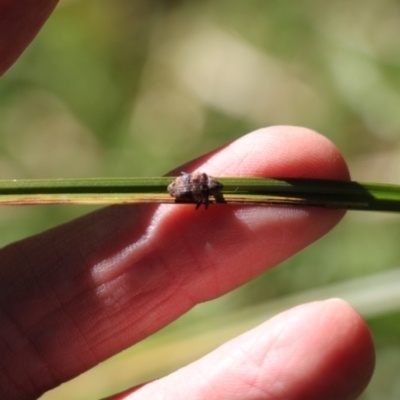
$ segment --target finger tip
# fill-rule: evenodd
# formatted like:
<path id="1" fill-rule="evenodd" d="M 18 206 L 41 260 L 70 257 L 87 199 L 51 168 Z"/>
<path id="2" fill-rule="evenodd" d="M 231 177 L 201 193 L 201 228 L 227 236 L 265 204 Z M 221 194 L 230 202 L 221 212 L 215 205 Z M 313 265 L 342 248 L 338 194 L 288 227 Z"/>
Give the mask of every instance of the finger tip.
<path id="1" fill-rule="evenodd" d="M 363 392 L 371 378 L 375 367 L 375 351 L 372 335 L 367 324 L 361 316 L 351 305 L 340 299 L 331 299 L 325 302 L 326 312 L 331 315 L 331 323 L 330 328 L 333 332 L 332 337 L 332 351 L 327 358 L 327 367 L 330 371 L 329 379 L 325 382 L 329 390 L 336 390 L 340 392 L 343 399 L 352 399 L 357 397 Z"/>
<path id="2" fill-rule="evenodd" d="M 304 332 L 304 338 L 299 339 L 303 348 L 308 350 L 304 355 L 307 374 L 303 374 L 303 379 L 299 387 L 305 396 L 299 398 L 316 399 L 335 399 L 339 398 L 344 400 L 357 398 L 365 389 L 372 376 L 375 364 L 375 353 L 373 340 L 368 326 L 358 312 L 342 299 L 331 299 L 326 301 L 310 303 L 299 307 L 304 309 L 302 327 L 306 326 L 310 333 Z M 295 307 L 294 312 L 299 312 Z"/>
<path id="3" fill-rule="evenodd" d="M 297 126 L 283 126 L 273 126 L 260 129 L 249 134 L 247 139 L 254 140 L 260 142 L 255 145 L 260 149 L 264 149 L 266 158 L 268 157 L 268 165 L 270 175 L 274 177 L 293 178 L 329 179 L 342 180 L 348 180 L 350 176 L 348 168 L 344 158 L 336 145 L 327 137 L 311 129 Z"/>
<path id="4" fill-rule="evenodd" d="M 191 243 L 197 249 L 200 244 L 199 236 L 207 238 L 207 249 L 217 248 L 226 250 L 212 255 L 213 265 L 225 266 L 230 258 L 225 255 L 234 251 L 237 256 L 234 265 L 230 264 L 230 273 L 227 278 L 222 267 L 219 288 L 223 290 L 235 288 L 238 281 L 253 278 L 272 266 L 282 261 L 329 232 L 341 219 L 345 212 L 339 209 L 288 207 L 283 208 L 235 206 L 229 207 L 212 205 L 207 212 L 194 214 L 191 207 L 172 207 L 163 227 L 175 235 L 185 232 L 186 243 Z M 310 129 L 292 126 L 275 126 L 260 129 L 243 136 L 225 147 L 181 167 L 176 171 L 187 171 L 199 170 L 215 176 L 264 177 L 275 178 L 348 179 L 348 172 L 346 164 L 338 149 L 329 139 Z M 207 299 L 213 298 L 217 292 L 201 290 L 208 295 Z M 238 248 L 243 249 L 243 258 L 239 257 Z M 251 268 L 243 269 L 243 265 L 250 265 Z M 191 227 L 195 221 L 195 232 Z M 266 254 L 265 248 L 272 250 Z M 208 290 L 214 286 L 208 285 Z M 226 231 L 221 235 L 222 229 Z"/>
<path id="5" fill-rule="evenodd" d="M 8 39 L 0 42 L 0 75 L 2 75 L 16 60 L 34 38 L 57 4 L 59 0 L 34 0 L 21 2 L 10 0 L 0 0 L 0 37 Z"/>
<path id="6" fill-rule="evenodd" d="M 282 125 L 262 128 L 244 135 L 231 143 L 198 158 L 171 171 L 168 175 L 176 175 L 183 171 L 191 171 L 200 169 L 216 176 L 291 178 L 327 179 L 336 180 L 349 180 L 350 176 L 348 168 L 344 158 L 335 144 L 325 136 L 311 129 L 303 127 Z"/>

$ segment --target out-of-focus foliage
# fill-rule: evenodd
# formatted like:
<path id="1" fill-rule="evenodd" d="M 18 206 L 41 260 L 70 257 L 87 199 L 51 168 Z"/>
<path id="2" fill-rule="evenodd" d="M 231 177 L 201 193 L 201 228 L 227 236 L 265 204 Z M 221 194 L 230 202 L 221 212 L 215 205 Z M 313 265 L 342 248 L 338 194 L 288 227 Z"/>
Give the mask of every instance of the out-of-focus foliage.
<path id="1" fill-rule="evenodd" d="M 340 148 L 349 163 L 353 179 L 358 180 L 400 183 L 400 3 L 394 0 L 323 1 L 209 0 L 61 0 L 59 7 L 30 47 L 0 82 L 0 178 L 88 177 L 107 176 L 157 176 L 192 158 L 235 139 L 259 127 L 277 124 L 292 124 L 310 127 L 326 135 Z M 334 295 L 348 298 L 368 320 L 378 345 L 378 359 L 375 377 L 362 399 L 400 398 L 399 378 L 400 370 L 400 288 L 386 271 L 397 273 L 400 256 L 398 243 L 400 220 L 396 215 L 357 213 L 349 214 L 335 231 L 278 268 L 215 302 L 200 306 L 160 333 L 47 395 L 43 399 L 94 399 L 171 371 L 284 308 L 302 301 Z M 1 246 L 90 211 L 88 207 L 43 206 L 0 209 Z"/>

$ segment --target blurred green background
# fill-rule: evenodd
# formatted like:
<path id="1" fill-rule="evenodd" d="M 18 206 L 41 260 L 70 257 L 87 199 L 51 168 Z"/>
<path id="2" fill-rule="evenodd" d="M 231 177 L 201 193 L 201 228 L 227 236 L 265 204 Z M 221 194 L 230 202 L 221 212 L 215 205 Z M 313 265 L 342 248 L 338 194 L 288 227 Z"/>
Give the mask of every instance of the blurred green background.
<path id="1" fill-rule="evenodd" d="M 286 124 L 307 126 L 324 134 L 336 144 L 347 159 L 354 180 L 400 183 L 400 2 L 393 0 L 324 1 L 212 0 L 61 0 L 57 10 L 25 53 L 0 81 L 0 179 L 125 176 L 159 176 L 178 165 L 263 126 Z M 335 296 L 348 300 L 369 321 L 377 346 L 377 368 L 373 379 L 361 400 L 400 398 L 400 219 L 395 214 L 350 212 L 337 228 L 321 240 L 277 268 L 218 300 L 199 306 L 159 333 L 45 395 L 42 399 L 95 399 L 163 375 L 196 359 L 230 338 L 254 326 L 280 311 L 302 302 Z M 89 212 L 94 207 L 68 206 L 29 206 L 0 208 L 0 245 L 4 245 Z"/>

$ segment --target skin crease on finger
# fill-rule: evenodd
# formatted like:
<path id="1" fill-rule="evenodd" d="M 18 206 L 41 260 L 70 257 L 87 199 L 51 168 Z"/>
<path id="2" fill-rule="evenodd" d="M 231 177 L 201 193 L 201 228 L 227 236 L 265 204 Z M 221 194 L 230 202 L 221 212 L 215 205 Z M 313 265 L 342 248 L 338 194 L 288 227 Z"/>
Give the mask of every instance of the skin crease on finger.
<path id="1" fill-rule="evenodd" d="M 7 372 L 0 377 L 0 398 L 30 399 L 87 369 L 158 330 L 187 311 L 197 303 L 215 298 L 237 287 L 302 249 L 330 230 L 341 218 L 343 211 L 298 208 L 242 207 L 211 205 L 209 210 L 195 210 L 193 205 L 136 205 L 110 207 L 2 249 L 0 253 L 0 316 L 3 322 L 0 328 L 1 368 Z M 252 176 L 348 179 L 347 168 L 337 149 L 325 138 L 304 128 L 274 127 L 257 131 L 243 137 L 219 150 L 182 167 L 187 173 L 198 168 L 214 176 Z"/>
<path id="2" fill-rule="evenodd" d="M 132 393 L 114 397 L 113 400 L 138 400 L 156 398 L 162 392 L 162 399 L 181 400 L 187 399 L 196 400 L 289 400 L 347 400 L 356 399 L 368 383 L 374 368 L 374 357 L 373 342 L 367 326 L 360 316 L 344 301 L 336 299 L 305 304 L 284 312 L 261 325 L 226 343 L 208 355 L 166 377 L 143 386 Z"/>

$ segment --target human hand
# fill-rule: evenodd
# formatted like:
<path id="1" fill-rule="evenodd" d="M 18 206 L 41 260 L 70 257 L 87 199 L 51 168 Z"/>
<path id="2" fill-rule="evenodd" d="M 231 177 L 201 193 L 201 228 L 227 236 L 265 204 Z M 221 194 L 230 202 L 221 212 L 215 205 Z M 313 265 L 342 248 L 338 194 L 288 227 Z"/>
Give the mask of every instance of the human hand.
<path id="1" fill-rule="evenodd" d="M 162 328 L 197 304 L 218 297 L 257 276 L 316 240 L 334 226 L 342 216 L 342 211 L 308 208 L 250 207 L 215 205 L 196 211 L 191 205 L 138 205 L 109 207 L 0 250 L 0 302 L 2 313 L 0 332 L 3 375 L 0 384 L 0 397 L 10 399 L 32 399 Z M 206 357 L 167 377 L 138 388 L 131 399 L 165 398 L 216 399 L 354 399 L 366 385 L 373 369 L 374 353 L 372 341 L 367 327 L 358 314 L 341 300 L 305 304 L 286 312 L 221 347 Z M 348 173 L 342 157 L 328 140 L 306 129 L 290 127 L 275 127 L 254 132 L 216 151 L 182 167 L 185 171 L 204 170 L 215 176 L 260 176 L 347 179 Z"/>
<path id="2" fill-rule="evenodd" d="M 158 330 L 184 313 L 198 303 L 215 298 L 237 287 L 272 267 L 319 238 L 336 224 L 344 213 L 336 210 L 211 205 L 209 209 L 194 211 L 193 205 L 134 205 L 110 207 L 2 249 L 0 253 L 0 308 L 1 312 L 0 339 L 0 399 L 32 399 Z M 131 399 L 167 398 L 176 399 L 354 399 L 363 390 L 371 375 L 374 362 L 373 344 L 367 327 L 358 314 L 343 302 L 337 300 L 306 304 L 285 312 L 226 344 L 209 355 L 169 376 L 132 390 Z M 177 171 L 201 170 L 215 176 L 256 176 L 349 179 L 343 158 L 328 140 L 306 129 L 287 127 L 275 127 L 252 133 L 223 148 L 181 167 Z M 32 38 L 57 2 L 48 0 L 0 0 L 0 37 L 9 38 L 0 44 L 0 73 L 6 69 Z M 128 398 L 126 393 L 113 398 Z"/>

